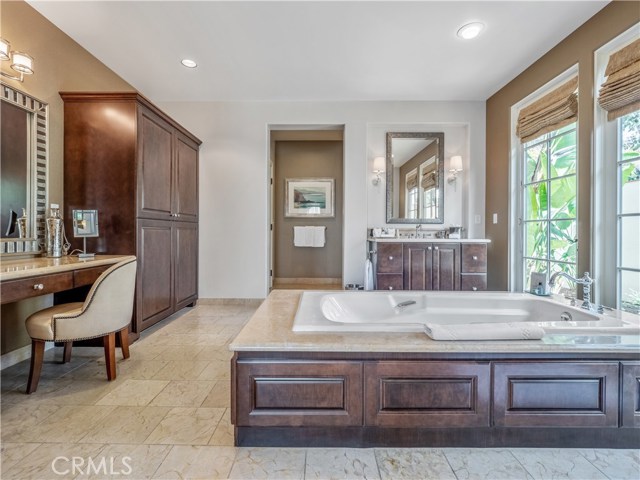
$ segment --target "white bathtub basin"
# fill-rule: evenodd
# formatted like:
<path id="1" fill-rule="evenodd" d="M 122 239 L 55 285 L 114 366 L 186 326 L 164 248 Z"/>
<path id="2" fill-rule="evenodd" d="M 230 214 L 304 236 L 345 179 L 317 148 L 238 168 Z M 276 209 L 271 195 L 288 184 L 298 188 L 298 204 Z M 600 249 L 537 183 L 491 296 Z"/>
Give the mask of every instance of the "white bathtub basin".
<path id="1" fill-rule="evenodd" d="M 545 334 L 600 335 L 640 335 L 640 320 L 634 315 L 614 311 L 601 315 L 581 309 L 547 297 L 538 297 L 528 294 L 500 292 L 303 292 L 292 330 L 299 332 L 423 332 L 426 324 L 454 325 L 484 323 L 527 323 L 544 329 Z M 407 306 L 398 306 L 404 302 Z"/>

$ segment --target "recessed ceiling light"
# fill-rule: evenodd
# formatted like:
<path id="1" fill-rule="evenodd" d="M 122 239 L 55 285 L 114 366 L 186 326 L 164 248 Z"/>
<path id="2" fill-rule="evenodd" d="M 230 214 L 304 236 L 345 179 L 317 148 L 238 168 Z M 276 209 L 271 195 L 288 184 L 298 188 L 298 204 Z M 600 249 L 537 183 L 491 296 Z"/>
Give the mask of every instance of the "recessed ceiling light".
<path id="1" fill-rule="evenodd" d="M 457 36 L 463 39 L 472 39 L 478 36 L 483 29 L 484 28 L 484 24 L 480 22 L 472 22 L 461 27 L 457 32 Z"/>
<path id="2" fill-rule="evenodd" d="M 190 59 L 183 59 L 181 62 L 183 66 L 187 67 L 188 68 L 195 68 L 197 67 L 197 63 L 194 61 Z"/>

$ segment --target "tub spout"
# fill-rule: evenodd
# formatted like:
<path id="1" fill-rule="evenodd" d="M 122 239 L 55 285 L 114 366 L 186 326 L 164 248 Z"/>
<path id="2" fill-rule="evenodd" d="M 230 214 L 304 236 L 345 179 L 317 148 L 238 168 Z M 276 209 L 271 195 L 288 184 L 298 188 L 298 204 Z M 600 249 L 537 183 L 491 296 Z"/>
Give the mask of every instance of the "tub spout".
<path id="1" fill-rule="evenodd" d="M 396 304 L 394 308 L 403 308 L 412 305 L 416 304 L 416 301 L 412 300 L 409 300 L 401 302 L 397 304 Z"/>

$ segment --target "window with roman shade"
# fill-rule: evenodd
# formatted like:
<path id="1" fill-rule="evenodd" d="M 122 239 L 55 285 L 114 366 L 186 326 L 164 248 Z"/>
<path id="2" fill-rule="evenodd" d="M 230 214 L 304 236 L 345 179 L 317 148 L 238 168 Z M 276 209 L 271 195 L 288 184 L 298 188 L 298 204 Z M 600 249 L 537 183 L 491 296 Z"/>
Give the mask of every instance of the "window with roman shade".
<path id="1" fill-rule="evenodd" d="M 410 171 L 406 176 L 406 187 L 407 191 L 417 188 L 418 184 L 418 174 L 417 169 Z"/>
<path id="2" fill-rule="evenodd" d="M 578 97 L 577 93 L 578 83 L 578 77 L 576 76 L 571 79 L 536 101 L 520 110 L 516 127 L 516 134 L 522 143 L 526 143 L 546 133 L 551 132 L 577 121 L 578 109 Z"/>
<path id="3" fill-rule="evenodd" d="M 436 162 L 433 162 L 431 165 L 422 170 L 421 185 L 422 189 L 426 190 L 437 187 L 437 181 Z"/>
<path id="4" fill-rule="evenodd" d="M 613 120 L 640 109 L 640 38 L 610 55 L 605 72 L 606 80 L 602 85 L 599 91 L 598 102 L 601 107 L 608 112 L 607 116 L 609 121 Z"/>

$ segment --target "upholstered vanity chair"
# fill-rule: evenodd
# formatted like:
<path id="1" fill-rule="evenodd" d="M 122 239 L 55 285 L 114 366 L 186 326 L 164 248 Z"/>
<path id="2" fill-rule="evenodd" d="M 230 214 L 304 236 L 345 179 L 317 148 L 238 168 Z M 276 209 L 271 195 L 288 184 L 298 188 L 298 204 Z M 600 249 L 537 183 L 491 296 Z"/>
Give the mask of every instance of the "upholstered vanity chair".
<path id="1" fill-rule="evenodd" d="M 120 341 L 124 359 L 129 358 L 128 327 L 132 318 L 137 260 L 133 258 L 116 264 L 101 274 L 93 285 L 84 302 L 61 304 L 37 312 L 26 318 L 26 329 L 32 340 L 32 348 L 30 370 L 26 393 L 30 394 L 37 389 L 43 361 L 45 341 L 64 342 L 64 362 L 70 361 L 72 341 L 103 337 L 108 381 L 116 378 L 115 351 L 115 336 L 117 332 Z"/>

